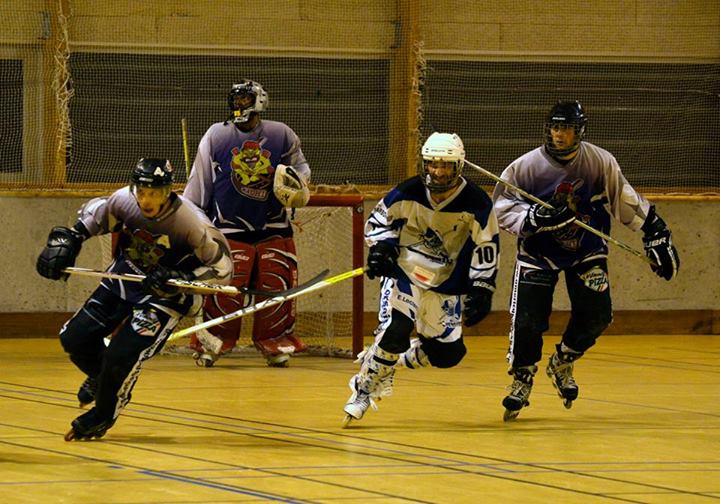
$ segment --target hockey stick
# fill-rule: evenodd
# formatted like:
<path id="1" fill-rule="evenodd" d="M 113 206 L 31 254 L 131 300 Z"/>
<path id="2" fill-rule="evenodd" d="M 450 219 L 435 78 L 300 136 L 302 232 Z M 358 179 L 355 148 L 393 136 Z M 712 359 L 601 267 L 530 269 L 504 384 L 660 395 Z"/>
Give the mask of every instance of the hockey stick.
<path id="1" fill-rule="evenodd" d="M 288 291 L 280 292 L 269 298 L 258 303 L 224 315 L 220 317 L 203 322 L 176 332 L 170 335 L 167 342 L 171 342 L 190 335 L 204 329 L 210 328 L 272 306 L 280 304 L 291 299 L 317 291 L 347 279 L 362 275 L 365 271 L 365 268 L 359 268 L 325 279 L 319 278 L 320 275 L 311 280 Z M 219 341 L 208 342 L 212 348 L 207 349 L 218 353 L 223 342 L 218 338 L 213 338 Z M 205 340 L 199 337 L 204 345 Z"/>
<path id="2" fill-rule="evenodd" d="M 187 119 L 182 117 L 181 122 L 182 137 L 184 158 L 186 171 L 186 177 L 189 178 L 191 170 L 190 160 L 189 155 L 188 136 Z"/>
<path id="3" fill-rule="evenodd" d="M 659 266 L 643 253 L 620 241 L 615 239 L 608 235 L 578 220 L 574 220 L 573 224 L 578 226 L 614 245 L 634 255 L 653 266 Z M 550 209 L 554 208 L 550 204 L 523 190 L 498 176 L 487 170 L 465 159 L 465 163 L 495 181 L 502 184 L 516 192 L 522 196 L 546 208 Z"/>
<path id="4" fill-rule="evenodd" d="M 170 285 L 202 294 L 223 294 L 231 296 L 236 296 L 240 294 L 254 295 L 268 297 L 276 296 L 280 293 L 292 292 L 295 288 L 289 289 L 285 291 L 268 291 L 249 288 L 238 288 L 231 286 L 217 285 L 194 281 L 189 281 L 177 279 L 171 279 L 166 282 Z M 137 274 L 121 274 L 76 267 L 64 268 L 63 272 L 70 274 L 74 274 L 85 276 L 97 277 L 121 280 L 135 282 L 142 282 L 146 276 Z M 329 274 L 329 270 L 325 269 L 312 280 L 318 281 L 323 279 Z"/>

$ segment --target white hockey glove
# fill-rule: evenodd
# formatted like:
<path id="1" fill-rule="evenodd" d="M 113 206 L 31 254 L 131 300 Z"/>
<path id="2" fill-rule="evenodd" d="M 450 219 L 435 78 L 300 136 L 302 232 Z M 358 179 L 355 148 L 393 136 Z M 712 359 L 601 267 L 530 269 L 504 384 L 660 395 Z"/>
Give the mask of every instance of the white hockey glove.
<path id="1" fill-rule="evenodd" d="M 273 190 L 276 197 L 285 207 L 295 208 L 304 207 L 308 203 L 310 196 L 308 185 L 302 176 L 291 166 L 287 166 L 279 163 L 276 168 L 273 185 Z"/>

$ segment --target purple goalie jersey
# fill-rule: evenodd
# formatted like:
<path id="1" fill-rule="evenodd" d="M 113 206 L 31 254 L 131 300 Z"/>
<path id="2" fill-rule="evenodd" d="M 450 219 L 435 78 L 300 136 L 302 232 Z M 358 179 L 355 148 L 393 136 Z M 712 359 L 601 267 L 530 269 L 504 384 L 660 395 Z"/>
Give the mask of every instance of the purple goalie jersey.
<path id="1" fill-rule="evenodd" d="M 292 165 L 307 182 L 310 175 L 310 170 L 300 147 L 300 140 L 293 130 L 282 122 L 261 120 L 255 128 L 248 132 L 240 131 L 232 122 L 216 123 L 210 127 L 201 140 L 191 174 L 183 195 L 206 212 L 212 222 L 223 234 L 252 233 L 256 236 L 270 235 L 280 231 L 290 232 L 290 225 L 287 213 L 272 191 L 275 169 L 278 164 Z"/>

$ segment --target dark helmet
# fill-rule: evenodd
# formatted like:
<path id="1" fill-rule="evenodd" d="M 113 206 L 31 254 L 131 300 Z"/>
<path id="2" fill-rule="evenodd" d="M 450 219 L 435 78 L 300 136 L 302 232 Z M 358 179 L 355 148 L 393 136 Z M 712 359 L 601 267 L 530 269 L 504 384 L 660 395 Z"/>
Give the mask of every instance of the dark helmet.
<path id="1" fill-rule="evenodd" d="M 585 135 L 587 122 L 587 117 L 580 102 L 576 101 L 558 101 L 551 109 L 546 118 L 544 126 L 544 141 L 546 150 L 553 156 L 563 157 L 577 150 Z M 575 131 L 575 140 L 572 146 L 562 149 L 556 147 L 553 142 L 551 133 L 551 129 L 559 125 L 564 125 L 566 128 L 572 126 Z"/>
<path id="2" fill-rule="evenodd" d="M 134 186 L 155 187 L 171 186 L 173 182 L 173 169 L 169 160 L 160 158 L 141 158 L 133 170 L 131 179 Z"/>
<path id="3" fill-rule="evenodd" d="M 267 109 L 269 102 L 269 98 L 267 93 L 259 83 L 249 80 L 243 80 L 238 83 L 233 84 L 227 99 L 230 110 L 232 114 L 230 120 L 237 124 L 245 123 L 250 119 L 253 113 L 259 113 L 263 112 Z M 250 106 L 241 110 L 236 102 L 236 97 L 246 96 L 248 95 L 252 96 L 254 100 Z"/>

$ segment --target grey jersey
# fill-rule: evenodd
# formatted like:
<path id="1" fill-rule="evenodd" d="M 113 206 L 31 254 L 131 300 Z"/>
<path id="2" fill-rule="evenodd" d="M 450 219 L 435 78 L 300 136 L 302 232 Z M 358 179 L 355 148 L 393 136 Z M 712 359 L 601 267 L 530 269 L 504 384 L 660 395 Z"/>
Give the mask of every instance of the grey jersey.
<path id="1" fill-rule="evenodd" d="M 532 150 L 514 161 L 503 171 L 501 178 L 544 201 L 557 201 L 565 203 L 576 212 L 578 219 L 606 234 L 610 232 L 611 216 L 636 232 L 645 222 L 649 209 L 649 202 L 632 187 L 624 177 L 614 156 L 606 150 L 587 142 L 582 142 L 576 158 L 564 166 L 549 155 L 543 147 Z M 607 245 L 604 240 L 576 226 L 569 226 L 557 231 L 525 236 L 522 229 L 529 208 L 534 204 L 503 184 L 498 183 L 494 192 L 493 199 L 499 225 L 503 229 L 518 236 L 518 259 L 545 268 L 555 269 L 564 268 L 594 257 L 607 255 Z"/>
<path id="2" fill-rule="evenodd" d="M 224 237 L 210 222 L 203 212 L 186 199 L 173 193 L 170 197 L 170 206 L 159 218 L 149 219 L 143 216 L 129 187 L 124 187 L 106 198 L 95 198 L 86 203 L 79 212 L 79 219 L 91 235 L 119 232 L 119 238 L 114 261 L 107 270 L 117 273 L 127 273 L 144 274 L 159 265 L 182 271 L 192 271 L 200 282 L 229 285 L 233 269 L 228 243 Z M 105 279 L 103 284 L 124 299 L 135 302 L 140 301 L 144 295 L 138 283 L 117 281 Z"/>

